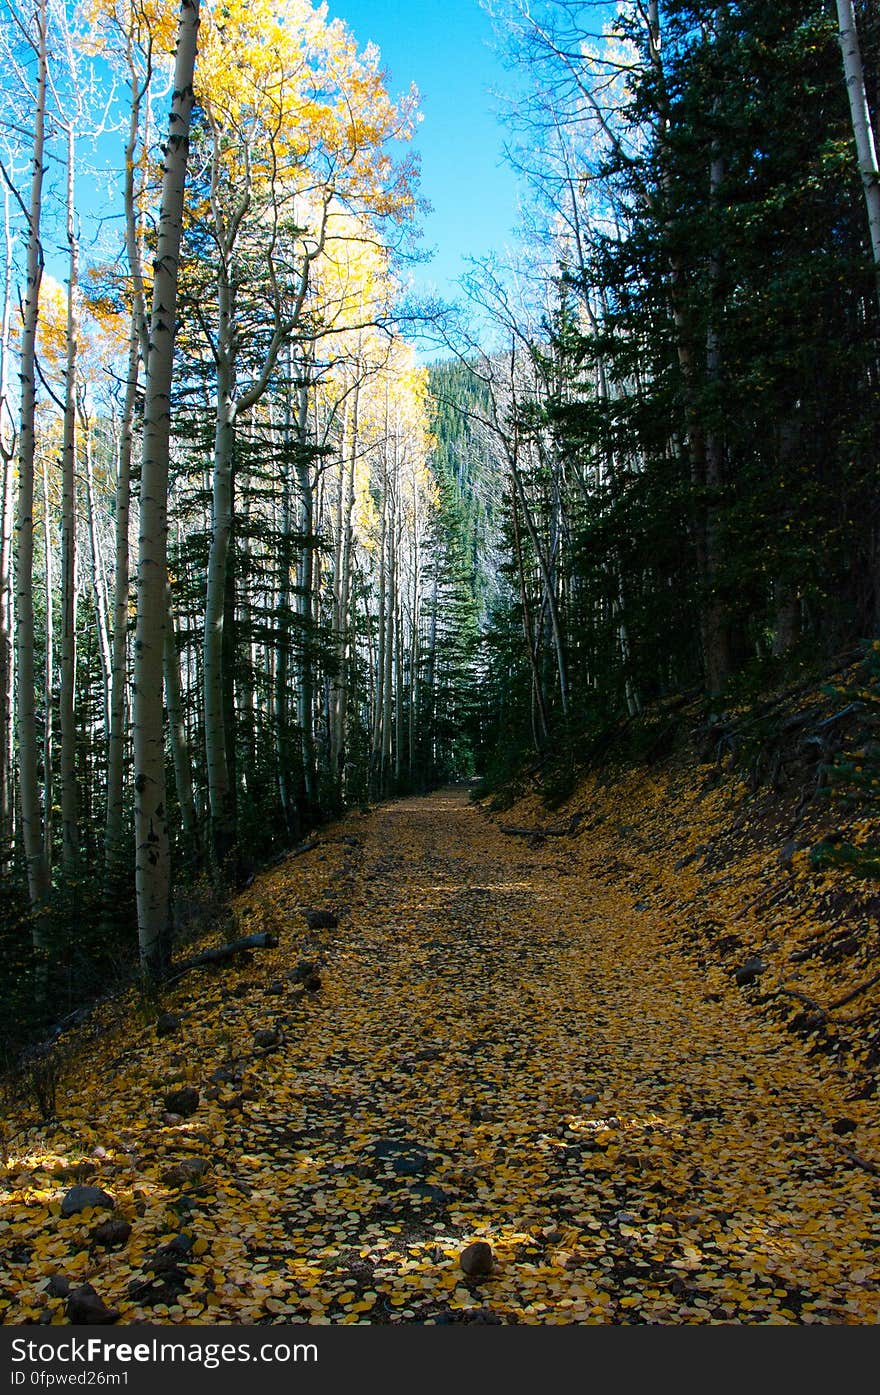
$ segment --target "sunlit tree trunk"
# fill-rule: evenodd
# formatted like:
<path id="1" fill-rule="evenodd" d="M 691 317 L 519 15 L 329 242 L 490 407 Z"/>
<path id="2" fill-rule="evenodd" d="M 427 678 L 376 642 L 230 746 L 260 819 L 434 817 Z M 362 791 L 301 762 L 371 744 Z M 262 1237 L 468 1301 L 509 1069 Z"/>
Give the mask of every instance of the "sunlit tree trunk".
<path id="1" fill-rule="evenodd" d="M 351 613 L 351 594 L 353 535 L 353 521 L 359 441 L 359 401 L 360 389 L 356 386 L 353 406 L 349 464 L 343 526 L 341 566 L 340 608 L 344 630 L 341 654 L 338 696 L 338 759 L 343 797 L 346 793 L 346 780 L 349 707 L 349 691 L 351 679 L 351 663 L 354 641 L 354 617 Z"/>
<path id="2" fill-rule="evenodd" d="M 124 760 L 126 739 L 128 620 L 130 589 L 130 543 L 129 536 L 133 429 L 138 383 L 138 329 L 133 316 L 130 331 L 126 387 L 120 432 L 115 499 L 115 575 L 114 580 L 107 773 L 107 803 L 105 837 L 106 875 L 109 883 L 117 872 L 124 833 Z"/>
<path id="3" fill-rule="evenodd" d="M 853 0 L 836 0 L 840 42 L 859 166 L 864 188 L 872 250 L 880 296 L 880 177 L 875 136 L 868 102 Z"/>
<path id="4" fill-rule="evenodd" d="M 16 626 L 17 712 L 21 821 L 31 903 L 38 909 L 49 899 L 50 882 L 39 796 L 34 667 L 33 540 L 36 379 L 36 340 L 43 261 L 40 230 L 44 165 L 45 117 L 47 77 L 47 0 L 39 0 L 36 21 L 37 76 L 31 187 L 28 211 L 28 243 L 20 360 L 21 399 L 19 441 L 19 474 L 16 533 L 15 622 Z M 35 948 L 45 947 L 40 918 L 35 917 Z"/>
<path id="5" fill-rule="evenodd" d="M 4 236 L 5 248 L 2 317 L 0 321 L 0 873 L 4 870 L 12 852 L 14 833 L 14 787 L 13 738 L 14 708 L 12 550 L 15 493 L 14 482 L 15 433 L 9 396 L 9 363 L 11 340 L 11 323 L 13 251 L 9 191 L 7 187 L 4 202 Z"/>
<path id="6" fill-rule="evenodd" d="M 382 761 L 384 745 L 384 685 L 386 642 L 386 595 L 387 589 L 386 544 L 388 525 L 388 483 L 387 456 L 383 451 L 383 469 L 379 539 L 377 548 L 379 563 L 378 592 L 376 615 L 377 630 L 373 674 L 373 700 L 371 752 L 371 784 L 373 793 L 382 792 Z M 386 426 L 386 442 L 389 433 Z"/>
<path id="7" fill-rule="evenodd" d="M 142 968 L 149 978 L 162 973 L 169 955 L 170 887 L 171 870 L 166 798 L 163 719 L 163 668 L 167 573 L 167 513 L 171 394 L 179 257 L 200 0 L 183 0 L 180 12 L 171 111 L 163 177 L 154 274 L 145 393 L 140 502 L 137 621 L 135 642 L 133 711 L 136 877 L 139 946 Z"/>
<path id="8" fill-rule="evenodd" d="M 67 125 L 66 214 L 66 233 L 68 248 L 66 355 L 61 473 L 61 561 L 59 699 L 62 865 L 68 876 L 76 872 L 80 858 L 80 838 L 78 822 L 78 806 L 75 697 L 76 693 L 76 547 L 77 385 L 76 381 L 80 323 L 79 302 L 79 244 L 75 226 L 74 127 L 72 122 Z"/>
<path id="9" fill-rule="evenodd" d="M 190 855 L 197 851 L 198 832 L 193 793 L 192 766 L 183 712 L 179 654 L 172 607 L 170 587 L 166 587 L 166 614 L 163 659 L 165 689 L 170 741 L 183 837 Z"/>
<path id="10" fill-rule="evenodd" d="M 343 557 L 345 549 L 346 517 L 346 485 L 348 470 L 348 447 L 352 429 L 352 412 L 351 403 L 347 396 L 340 442 L 335 505 L 332 620 L 331 625 L 336 669 L 331 681 L 328 717 L 329 737 L 329 759 L 331 778 L 341 787 L 342 713 L 343 703 L 347 607 L 343 595 Z"/>
<path id="11" fill-rule="evenodd" d="M 142 240 L 135 175 L 143 105 L 152 69 L 148 59 L 144 76 L 138 70 L 133 37 L 130 28 L 126 35 L 126 54 L 130 91 L 129 121 L 124 154 L 124 195 L 125 243 L 131 281 L 132 309 L 129 336 L 126 385 L 120 430 L 115 499 L 115 554 L 107 774 L 107 796 L 105 838 L 105 891 L 108 905 L 115 897 L 115 881 L 124 860 L 125 820 L 125 758 L 129 701 L 128 638 L 131 579 L 130 546 L 131 477 L 140 364 L 147 364 L 148 346 L 142 263 Z M 147 132 L 143 133 L 143 148 L 147 143 Z"/>
<path id="12" fill-rule="evenodd" d="M 94 479 L 93 437 L 90 423 L 81 404 L 79 415 L 85 468 L 86 499 L 92 586 L 94 598 L 97 644 L 102 683 L 101 698 L 103 737 L 105 749 L 109 742 L 109 703 L 111 668 L 112 664 L 109 633 L 107 587 Z"/>
<path id="13" fill-rule="evenodd" d="M 53 751 L 54 729 L 55 619 L 54 582 L 52 560 L 55 551 L 49 483 L 49 462 L 47 453 L 42 451 L 41 458 L 43 560 L 43 578 L 45 625 L 45 669 L 45 694 L 43 744 L 43 772 L 44 844 L 47 867 L 50 877 L 53 863 L 54 825 L 54 760 Z"/>
<path id="14" fill-rule="evenodd" d="M 301 539 L 296 603 L 299 622 L 300 666 L 297 694 L 297 715 L 301 736 L 301 748 L 303 792 L 310 819 L 318 807 L 314 719 L 315 689 L 314 621 L 315 513 L 314 489 L 308 443 L 309 366 L 307 361 L 302 364 L 296 425 L 297 437 L 296 470 L 299 499 L 298 531 Z"/>

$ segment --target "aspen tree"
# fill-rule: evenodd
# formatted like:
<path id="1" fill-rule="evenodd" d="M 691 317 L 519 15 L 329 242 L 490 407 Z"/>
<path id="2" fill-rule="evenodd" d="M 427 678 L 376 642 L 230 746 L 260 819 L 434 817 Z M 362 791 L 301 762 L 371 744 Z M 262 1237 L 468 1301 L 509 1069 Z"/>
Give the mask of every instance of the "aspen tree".
<path id="1" fill-rule="evenodd" d="M 19 470 L 16 525 L 15 624 L 16 631 L 17 719 L 21 821 L 31 903 L 38 910 L 46 904 L 50 891 L 49 867 L 44 840 L 44 825 L 39 796 L 34 659 L 34 607 L 33 596 L 35 417 L 36 401 L 36 348 L 43 255 L 40 232 L 43 188 L 48 57 L 47 52 L 47 0 L 39 0 L 34 14 L 33 43 L 37 64 L 34 110 L 32 172 L 27 217 L 27 256 L 20 357 L 21 393 L 18 460 Z M 34 947 L 46 948 L 39 917 L 35 918 Z"/>
<path id="2" fill-rule="evenodd" d="M 880 299 L 880 173 L 875 136 L 867 95 L 853 0 L 836 0 L 840 43 L 859 167 L 865 194 L 871 244 L 878 285 L 878 299 Z"/>
<path id="3" fill-rule="evenodd" d="M 9 188 L 4 189 L 4 273 L 2 311 L 0 321 L 0 870 L 12 854 L 14 831 L 13 702 L 14 688 L 13 655 L 13 605 L 12 547 L 14 518 L 14 467 L 16 435 L 10 398 L 9 364 L 11 344 L 13 245 Z"/>
<path id="4" fill-rule="evenodd" d="M 178 271 L 199 19 L 199 0 L 182 0 L 168 136 L 166 145 L 154 272 L 145 391 L 133 703 L 136 881 L 139 947 L 142 969 L 149 979 L 162 973 L 169 957 L 170 883 L 171 874 L 166 791 L 163 716 L 163 667 L 166 615 L 167 556 L 167 508 L 173 350 L 176 324 Z"/>

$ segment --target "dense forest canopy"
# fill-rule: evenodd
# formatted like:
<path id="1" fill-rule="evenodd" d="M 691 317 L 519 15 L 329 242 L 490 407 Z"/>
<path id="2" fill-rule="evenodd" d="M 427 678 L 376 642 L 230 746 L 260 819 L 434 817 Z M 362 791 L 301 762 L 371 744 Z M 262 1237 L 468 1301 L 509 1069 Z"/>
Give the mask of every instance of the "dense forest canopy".
<path id="1" fill-rule="evenodd" d="M 378 52 L 308 0 L 182 5 L 6 0 L 2 137 L 5 237 L 0 376 L 0 827 L 2 954 L 24 1020 L 52 1021 L 138 953 L 148 975 L 165 972 L 176 927 L 341 808 L 480 774 L 497 780 L 530 754 L 567 749 L 664 699 L 700 691 L 709 717 L 770 681 L 872 641 L 880 621 L 880 188 L 876 148 L 880 27 L 878 0 L 512 4 L 495 15 L 500 40 L 526 91 L 508 113 L 510 157 L 523 179 L 524 220 L 516 251 L 472 265 L 465 307 L 426 307 L 421 329 L 449 347 L 428 367 L 400 293 L 420 209 L 417 162 L 407 153 L 418 115 L 418 94 L 390 92 Z M 96 132 L 118 143 L 118 203 L 98 240 L 82 239 L 82 204 L 95 198 L 84 154 Z"/>

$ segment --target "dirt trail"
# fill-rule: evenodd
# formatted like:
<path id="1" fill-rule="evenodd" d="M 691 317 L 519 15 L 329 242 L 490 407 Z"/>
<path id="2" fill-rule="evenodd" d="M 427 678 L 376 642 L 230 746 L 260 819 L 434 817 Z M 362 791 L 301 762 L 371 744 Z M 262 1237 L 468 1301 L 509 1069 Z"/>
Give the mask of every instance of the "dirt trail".
<path id="1" fill-rule="evenodd" d="M 49 1272 L 89 1280 L 126 1321 L 377 1322 L 381 1321 L 871 1323 L 880 1319 L 880 1180 L 848 1154 L 877 1158 L 876 1102 L 845 1102 L 830 1072 L 752 1010 L 726 974 L 701 971 L 678 945 L 662 914 L 634 908 L 631 893 L 585 874 L 570 844 L 529 848 L 455 790 L 383 806 L 338 828 L 339 840 L 259 881 L 243 903 L 245 917 L 271 900 L 279 916 L 311 904 L 338 908 L 341 926 L 321 939 L 322 988 L 291 1007 L 279 984 L 303 950 L 292 945 L 255 959 L 246 970 L 189 981 L 175 1004 L 192 1008 L 176 1060 L 201 1087 L 222 1061 L 240 1063 L 186 1125 L 157 1125 L 155 1098 L 164 1060 L 149 1031 L 131 1044 L 112 1099 L 84 1126 L 88 1092 L 68 1095 L 63 1123 L 41 1146 L 56 1153 L 96 1141 L 108 1152 L 99 1174 L 135 1227 L 125 1249 L 102 1255 L 86 1245 L 87 1219 L 57 1220 L 60 1192 L 34 1176 L 12 1198 L 31 1223 L 13 1220 L 6 1241 L 49 1233 L 55 1250 L 34 1242 L 6 1321 L 47 1311 L 64 1321 L 63 1306 L 33 1298 Z M 151 1256 L 180 1229 L 199 1241 L 171 1284 L 151 1267 Z M 464 1244 L 488 1239 L 498 1264 L 491 1279 L 467 1280 L 457 1261 Z M 208 1177 L 172 1185 L 167 1168 L 182 1155 L 211 1158 Z M 283 1029 L 284 1045 L 255 1060 L 248 1049 L 255 1028 Z M 153 1121 L 146 1135 L 134 1125 L 137 1110 Z M 845 1116 L 855 1127 L 846 1137 L 833 1131 Z"/>

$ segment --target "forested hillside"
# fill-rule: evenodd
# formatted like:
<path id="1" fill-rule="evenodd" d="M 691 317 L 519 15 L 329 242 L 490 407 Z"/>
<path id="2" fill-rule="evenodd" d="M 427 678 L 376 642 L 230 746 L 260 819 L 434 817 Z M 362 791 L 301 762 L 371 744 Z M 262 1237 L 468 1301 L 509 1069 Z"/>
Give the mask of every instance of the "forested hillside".
<path id="1" fill-rule="evenodd" d="M 291 914 L 313 916 L 309 894 L 329 897 L 338 941 L 306 940 L 288 969 L 300 1013 L 332 953 L 361 955 L 372 906 L 394 940 L 394 878 L 401 877 L 405 952 L 423 963 L 417 920 L 437 921 L 433 893 L 451 896 L 463 979 L 486 950 L 506 994 L 534 918 L 552 903 L 570 939 L 547 942 L 548 963 L 591 962 L 584 926 L 547 890 L 555 875 L 572 877 L 578 905 L 596 895 L 607 935 L 625 890 L 636 909 L 662 893 L 670 924 L 650 921 L 656 956 L 699 938 L 751 989 L 772 960 L 821 1053 L 833 1022 L 855 1027 L 835 1058 L 863 1103 L 876 1089 L 876 898 L 880 723 L 880 5 L 877 0 L 511 1 L 490 8 L 511 81 L 504 116 L 507 154 L 522 187 L 521 224 L 505 249 L 470 259 L 456 303 L 414 289 L 425 215 L 415 144 L 421 99 L 333 5 L 102 0 L 5 0 L 0 45 L 0 155 L 4 202 L 0 391 L 0 962 L 8 1011 L 0 1036 L 1 1065 L 24 1078 L 44 1115 L 55 1108 L 51 1042 L 97 1003 L 135 1002 L 151 1022 L 182 974 L 277 948 Z M 646 1014 L 652 971 L 627 908 L 619 948 L 639 986 L 631 1004 L 603 938 L 595 1000 L 613 1012 Z M 614 805 L 649 823 L 651 848 L 698 858 L 679 835 L 688 817 L 705 833 L 699 886 L 670 879 Z M 813 911 L 853 970 L 853 983 L 784 968 L 821 952 L 796 936 Z M 749 920 L 748 859 L 763 880 L 785 871 L 776 939 Z M 694 1032 L 723 1054 L 743 1019 L 711 996 Z M 340 853 L 329 881 L 306 862 L 327 857 L 324 829 L 349 815 L 331 838 L 352 849 L 364 817 L 370 871 Z M 839 1274 L 815 1320 L 867 1320 L 871 1295 L 849 1296 Z M 521 850 L 590 834 L 581 856 L 533 866 Z M 221 1020 L 203 1066 L 237 1012 L 226 989 L 205 1000 L 205 1021 Z M 495 822 L 483 838 L 463 794 L 415 799 L 466 781 Z M 480 905 L 497 931 L 506 897 L 515 910 L 511 944 L 477 934 Z M 592 1291 L 580 1320 L 626 1315 Z M 735 1282 L 716 1307 L 749 1320 Z M 669 1065 L 674 1026 L 661 1013 L 657 1048 Z M 554 1016 L 553 993 L 531 983 L 538 1017 Z M 212 1103 L 245 1071 L 227 1060 Z M 805 1299 L 787 1292 L 782 1321 L 800 1320 Z M 537 1311 L 507 1294 L 504 1321 Z M 262 986 L 281 1001 L 291 984 L 275 975 Z M 732 870 L 714 881 L 717 839 Z M 615 1027 L 601 1049 L 616 1072 Z M 851 1165 L 874 1178 L 870 1148 Z M 716 923 L 703 912 L 722 886 Z"/>

